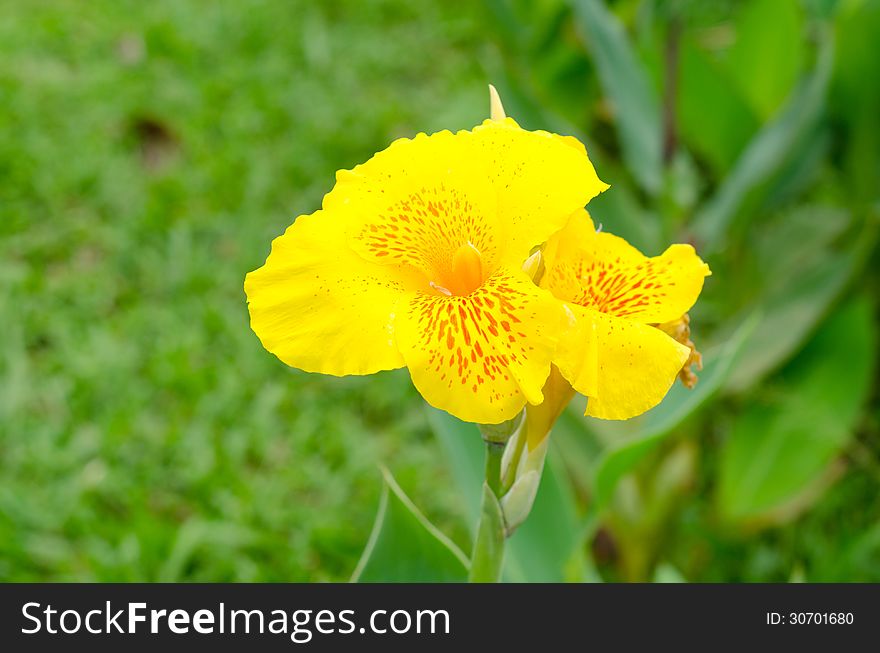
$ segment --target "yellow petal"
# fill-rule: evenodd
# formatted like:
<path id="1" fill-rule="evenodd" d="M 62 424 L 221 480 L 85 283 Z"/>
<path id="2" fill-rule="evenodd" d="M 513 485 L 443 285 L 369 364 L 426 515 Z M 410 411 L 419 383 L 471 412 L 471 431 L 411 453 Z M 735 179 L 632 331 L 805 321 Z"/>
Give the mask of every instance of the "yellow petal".
<path id="1" fill-rule="evenodd" d="M 515 416 L 527 402 L 541 403 L 542 387 L 548 375 L 561 313 L 561 305 L 531 282 L 519 269 L 498 273 L 488 279 L 481 288 L 466 296 L 418 293 L 399 309 L 396 333 L 399 346 L 416 387 L 430 404 L 466 421 L 489 424 L 502 422 Z"/>
<path id="2" fill-rule="evenodd" d="M 701 292 L 704 280 L 711 272 L 690 245 L 672 245 L 660 256 L 648 258 L 621 238 L 605 232 L 596 233 L 592 222 L 586 212 L 579 212 L 549 242 L 545 252 L 547 270 L 541 283 L 560 299 L 618 317 L 624 317 L 646 324 L 670 321 L 678 318 L 692 307 Z"/>
<path id="3" fill-rule="evenodd" d="M 423 287 L 452 289 L 456 284 L 454 255 L 467 243 L 479 252 L 484 279 L 502 266 L 521 265 L 534 246 L 540 244 L 566 223 L 571 213 L 607 187 L 597 176 L 583 146 L 574 139 L 520 129 L 512 119 L 489 120 L 471 132 L 420 134 L 412 139 L 401 139 L 353 170 L 338 172 L 336 188 L 325 198 L 324 206 L 350 215 L 352 223 L 361 226 L 353 232 L 352 246 L 366 258 L 379 263 L 403 264 L 415 268 L 424 276 Z"/>
<path id="4" fill-rule="evenodd" d="M 656 328 L 601 313 L 591 309 L 570 305 L 570 327 L 561 335 L 555 362 L 562 374 L 578 392 L 589 397 L 586 414 L 598 418 L 619 420 L 634 417 L 657 405 L 666 394 L 690 355 L 690 350 Z"/>
<path id="5" fill-rule="evenodd" d="M 335 375 L 364 374 L 403 366 L 404 361 L 394 341 L 395 311 L 398 301 L 406 296 L 406 276 L 393 267 L 379 265 L 365 260 L 347 246 L 348 232 L 346 220 L 331 210 L 298 217 L 283 235 L 273 240 L 271 252 L 264 266 L 248 274 L 245 283 L 252 328 L 265 348 L 289 365 L 308 371 Z"/>
<path id="6" fill-rule="evenodd" d="M 429 136 L 422 134 L 413 139 L 400 139 L 365 163 L 349 171 L 339 171 L 333 191 L 325 197 L 324 206 L 349 215 L 353 226 L 351 246 L 367 259 L 378 263 L 409 266 L 422 273 L 424 290 L 432 283 L 447 288 L 454 271 L 454 255 L 467 243 L 479 252 L 484 269 L 490 271 L 498 265 L 503 242 L 497 214 L 496 190 L 491 183 L 483 160 L 475 152 L 472 133 L 440 132 Z"/>
<path id="7" fill-rule="evenodd" d="M 563 227 L 571 214 L 609 186 L 600 180 L 582 145 L 578 148 L 571 141 L 581 145 L 571 137 L 563 138 L 544 131 L 527 131 L 520 128 L 514 120 L 507 118 L 501 121 L 488 120 L 473 130 L 474 137 L 498 196 L 498 212 L 502 225 L 506 228 L 509 245 L 505 262 L 512 265 L 515 261 L 521 264 L 528 256 L 532 247 L 543 243 L 549 236 Z"/>

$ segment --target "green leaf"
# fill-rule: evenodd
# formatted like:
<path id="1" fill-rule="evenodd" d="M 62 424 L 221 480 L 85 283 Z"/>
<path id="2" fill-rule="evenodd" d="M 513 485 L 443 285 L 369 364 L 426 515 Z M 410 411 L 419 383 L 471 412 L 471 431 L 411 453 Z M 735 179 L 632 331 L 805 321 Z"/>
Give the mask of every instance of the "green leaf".
<path id="1" fill-rule="evenodd" d="M 727 343 L 716 352 L 709 352 L 704 356 L 705 367 L 695 388 L 690 390 L 677 383 L 659 406 L 651 410 L 642 418 L 634 435 L 608 448 L 597 461 L 594 476 L 594 495 L 597 509 L 601 509 L 608 505 L 621 478 L 629 472 L 681 424 L 721 388 L 744 344 L 755 325 L 755 319 L 749 319 L 741 325 Z"/>
<path id="2" fill-rule="evenodd" d="M 876 359 L 876 336 L 871 303 L 862 297 L 839 309 L 820 330 L 797 359 L 784 369 L 778 380 L 778 386 L 770 386 L 764 397 L 758 397 L 732 424 L 730 435 L 721 452 L 719 491 L 718 495 L 720 511 L 728 519 L 739 522 L 784 518 L 813 498 L 816 483 L 822 479 L 831 463 L 851 437 L 869 390 Z"/>
<path id="3" fill-rule="evenodd" d="M 811 333 L 861 265 L 875 238 L 872 231 L 862 234 L 856 249 L 837 253 L 826 253 L 824 258 L 817 256 L 803 265 L 799 273 L 785 277 L 789 283 L 776 286 L 764 298 L 757 302 L 761 317 L 726 387 L 731 391 L 741 391 L 752 386 L 792 355 Z M 798 249 L 794 243 L 790 249 Z"/>
<path id="4" fill-rule="evenodd" d="M 730 81 L 728 71 L 690 38 L 683 38 L 681 46 L 680 80 L 678 96 L 679 123 L 682 137 L 690 148 L 709 162 L 717 173 L 724 173 L 733 165 L 743 146 L 757 130 L 760 124 L 753 110 L 734 84 Z"/>
<path id="5" fill-rule="evenodd" d="M 368 543 L 352 576 L 352 582 L 464 582 L 467 578 L 469 564 L 467 558 L 458 547 L 426 519 L 398 485 L 388 470 L 383 468 L 384 484 L 377 516 Z"/>
<path id="6" fill-rule="evenodd" d="M 485 464 L 485 447 L 476 425 L 463 422 L 442 411 L 431 408 L 426 408 L 429 423 L 446 454 L 454 481 L 461 495 L 467 521 L 472 533 L 479 519 Z"/>
<path id="7" fill-rule="evenodd" d="M 703 251 L 717 251 L 723 247 L 724 237 L 735 217 L 747 206 L 753 210 L 760 202 L 761 190 L 769 185 L 769 181 L 791 161 L 796 146 L 814 130 L 823 112 L 834 56 L 834 42 L 831 34 L 823 33 L 815 69 L 794 91 L 783 111 L 760 131 L 750 143 L 731 172 L 713 197 L 697 215 L 692 224 L 694 234 L 703 247 Z"/>
<path id="8" fill-rule="evenodd" d="M 839 139 L 845 147 L 845 180 L 860 201 L 869 202 L 876 198 L 877 179 L 880 174 L 880 132 L 877 128 L 877 117 L 880 113 L 880 85 L 865 81 L 880 79 L 880 41 L 877 37 L 880 32 L 880 3 L 875 2 L 845 3 L 835 23 L 837 34 L 838 50 L 829 101 L 837 133 L 846 137 Z"/>
<path id="9" fill-rule="evenodd" d="M 652 194 L 657 194 L 661 188 L 662 176 L 661 142 L 662 138 L 661 117 L 658 101 L 646 71 L 642 66 L 628 40 L 621 23 L 600 0 L 570 0 L 578 30 L 593 58 L 605 93 L 613 106 L 624 158 L 630 170 L 643 189 Z"/>
<path id="10" fill-rule="evenodd" d="M 770 117 L 782 103 L 795 82 L 803 64 L 804 52 L 804 38 L 803 33 L 804 13 L 798 0 L 752 0 L 744 5 L 736 20 L 736 40 L 727 54 L 726 67 L 734 81 L 762 120 Z"/>
<path id="11" fill-rule="evenodd" d="M 770 211 L 788 205 L 815 190 L 817 185 L 823 183 L 828 185 L 828 181 L 822 176 L 822 171 L 826 164 L 835 137 L 829 121 L 825 120 L 812 131 L 802 135 L 801 139 L 794 146 L 788 161 L 767 187 L 762 201 L 765 210 Z"/>
<path id="12" fill-rule="evenodd" d="M 574 493 L 562 466 L 551 448 L 544 467 L 542 480 L 530 515 L 507 542 L 503 579 L 514 582 L 559 582 L 572 579 L 568 569 L 579 567 L 572 559 L 580 553 L 580 532 Z M 469 523 L 472 529 L 478 521 L 484 470 L 484 446 L 476 425 L 462 422 L 442 411 L 428 408 L 430 425 L 447 453 L 456 483 L 461 493 Z"/>

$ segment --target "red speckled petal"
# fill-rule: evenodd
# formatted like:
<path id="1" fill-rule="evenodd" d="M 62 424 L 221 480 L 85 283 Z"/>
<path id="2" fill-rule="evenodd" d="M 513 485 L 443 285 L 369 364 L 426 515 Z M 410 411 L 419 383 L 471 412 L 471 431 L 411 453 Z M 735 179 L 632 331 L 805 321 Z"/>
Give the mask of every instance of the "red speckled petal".
<path id="1" fill-rule="evenodd" d="M 499 423 L 516 415 L 526 403 L 541 403 L 541 389 L 548 375 L 559 324 L 564 317 L 562 305 L 536 286 L 519 269 L 495 273 L 480 288 L 466 296 L 447 296 L 419 293 L 400 309 L 397 332 L 398 345 L 416 386 L 428 402 L 466 421 L 482 423 Z"/>
<path id="2" fill-rule="evenodd" d="M 579 212 L 550 242 L 545 253 L 546 272 L 541 284 L 560 299 L 607 314 L 647 324 L 677 320 L 692 307 L 702 290 L 704 278 L 710 274 L 709 268 L 697 255 L 690 245 L 672 245 L 660 256 L 647 258 L 621 238 L 608 233 L 597 233 L 586 212 Z"/>

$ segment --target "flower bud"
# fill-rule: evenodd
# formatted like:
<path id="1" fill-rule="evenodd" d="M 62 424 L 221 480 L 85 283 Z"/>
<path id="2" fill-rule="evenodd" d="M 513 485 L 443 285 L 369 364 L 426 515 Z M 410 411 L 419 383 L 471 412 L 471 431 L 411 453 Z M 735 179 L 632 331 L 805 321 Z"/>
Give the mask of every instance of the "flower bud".
<path id="1" fill-rule="evenodd" d="M 502 498 L 500 502 L 505 524 L 506 534 L 508 538 L 515 530 L 528 516 L 532 508 L 541 480 L 545 458 L 548 448 L 549 439 L 545 438 L 534 450 L 526 451 L 524 456 L 520 459 L 515 481 L 509 490 Z"/>

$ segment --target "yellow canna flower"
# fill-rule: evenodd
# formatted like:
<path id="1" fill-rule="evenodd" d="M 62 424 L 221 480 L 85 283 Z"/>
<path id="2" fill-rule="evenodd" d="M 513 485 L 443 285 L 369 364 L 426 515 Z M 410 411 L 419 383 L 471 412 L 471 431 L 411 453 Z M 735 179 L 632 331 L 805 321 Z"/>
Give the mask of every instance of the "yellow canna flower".
<path id="1" fill-rule="evenodd" d="M 471 131 L 445 132 L 398 140 L 363 164 L 337 173 L 336 185 L 315 214 L 300 216 L 274 244 L 265 265 L 246 276 L 245 285 L 252 327 L 266 349 L 294 368 L 334 375 L 365 374 L 406 366 L 416 387 L 429 403 L 467 421 L 491 424 L 511 419 L 528 403 L 540 403 L 565 309 L 551 294 L 535 285 L 521 267 L 533 249 L 565 225 L 570 215 L 604 189 L 580 142 L 544 132 L 522 130 L 512 119 L 488 120 Z"/>
<path id="2" fill-rule="evenodd" d="M 692 355 L 692 349 L 653 325 L 680 320 L 696 301 L 710 270 L 690 245 L 672 245 L 660 256 L 648 258 L 621 238 L 608 233 L 598 233 L 586 211 L 582 210 L 575 214 L 565 228 L 551 238 L 544 252 L 545 271 L 540 283 L 568 307 L 569 327 L 561 336 L 554 361 L 564 378 L 579 392 L 589 397 L 586 414 L 605 419 L 627 419 L 642 413 L 658 404 Z"/>

